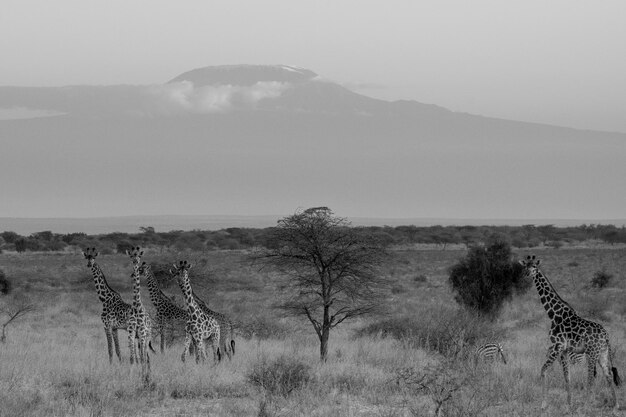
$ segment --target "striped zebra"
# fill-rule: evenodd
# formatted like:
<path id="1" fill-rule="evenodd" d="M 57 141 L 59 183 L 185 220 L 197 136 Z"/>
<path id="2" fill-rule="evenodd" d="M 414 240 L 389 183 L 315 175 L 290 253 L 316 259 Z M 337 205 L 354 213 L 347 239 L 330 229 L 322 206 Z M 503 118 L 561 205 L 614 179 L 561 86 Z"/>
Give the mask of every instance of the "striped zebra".
<path id="1" fill-rule="evenodd" d="M 585 353 L 580 353 L 570 352 L 569 355 L 569 363 L 572 365 L 583 364 L 583 362 L 585 358 Z M 594 366 L 594 377 L 598 376 L 597 375 L 597 370 L 595 364 Z"/>
<path id="2" fill-rule="evenodd" d="M 507 362 L 504 353 L 502 345 L 499 343 L 488 343 L 482 345 L 477 348 L 475 352 L 475 356 L 476 360 L 480 359 L 497 361 L 499 357 L 505 365 Z"/>
<path id="3" fill-rule="evenodd" d="M 585 353 L 580 353 L 570 352 L 569 355 L 569 363 L 573 365 L 582 364 L 585 358 Z"/>

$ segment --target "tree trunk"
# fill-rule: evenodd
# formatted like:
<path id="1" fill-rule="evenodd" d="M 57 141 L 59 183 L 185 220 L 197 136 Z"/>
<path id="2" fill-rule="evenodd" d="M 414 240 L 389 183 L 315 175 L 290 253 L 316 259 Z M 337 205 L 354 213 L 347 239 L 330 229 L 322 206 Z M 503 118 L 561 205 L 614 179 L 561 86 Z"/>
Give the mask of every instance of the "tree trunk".
<path id="1" fill-rule="evenodd" d="M 328 350 L 328 343 L 330 331 L 330 329 L 325 327 L 322 330 L 322 334 L 320 340 L 320 361 L 325 362 L 327 358 Z"/>
<path id="2" fill-rule="evenodd" d="M 325 305 L 324 308 L 324 314 L 322 327 L 321 331 L 320 342 L 320 359 L 323 363 L 326 361 L 328 352 L 328 343 L 330 331 L 330 321 L 329 306 Z"/>

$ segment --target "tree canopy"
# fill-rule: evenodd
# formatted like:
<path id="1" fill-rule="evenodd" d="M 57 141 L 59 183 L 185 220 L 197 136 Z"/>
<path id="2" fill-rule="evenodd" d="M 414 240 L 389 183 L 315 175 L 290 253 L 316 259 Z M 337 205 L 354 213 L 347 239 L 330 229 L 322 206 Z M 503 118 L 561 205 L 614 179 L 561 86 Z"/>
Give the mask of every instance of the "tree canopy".
<path id="1" fill-rule="evenodd" d="M 269 249 L 264 250 L 257 256 L 263 263 L 276 269 L 285 278 L 281 287 L 286 295 L 280 307 L 290 314 L 305 316 L 313 326 L 320 341 L 320 355 L 322 360 L 326 360 L 330 330 L 346 320 L 377 311 L 383 300 L 381 290 L 387 282 L 378 269 L 387 254 L 384 247 L 376 237 L 350 225 L 346 218 L 336 217 L 328 207 L 314 207 L 281 219 L 271 235 Z"/>

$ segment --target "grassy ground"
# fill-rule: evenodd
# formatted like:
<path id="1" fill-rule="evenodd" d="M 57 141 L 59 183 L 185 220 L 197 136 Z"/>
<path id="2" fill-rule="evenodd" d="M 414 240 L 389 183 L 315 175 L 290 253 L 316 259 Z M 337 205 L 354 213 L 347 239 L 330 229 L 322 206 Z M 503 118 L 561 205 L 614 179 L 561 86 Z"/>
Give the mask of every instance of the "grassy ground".
<path id="1" fill-rule="evenodd" d="M 151 354 L 151 382 L 143 383 L 139 368 L 128 367 L 127 333 L 120 331 L 120 342 L 125 363 L 109 365 L 105 337 L 99 317 L 101 309 L 86 262 L 80 253 L 48 254 L 0 254 L 0 267 L 15 284 L 15 294 L 0 300 L 0 306 L 12 303 L 15 295 L 36 304 L 37 310 L 7 328 L 7 342 L 0 345 L 0 417 L 9 416 L 372 416 L 431 416 L 439 403 L 445 416 L 506 416 L 563 415 L 568 411 L 560 364 L 548 371 L 548 408 L 542 413 L 539 373 L 548 343 L 549 322 L 534 289 L 507 304 L 490 334 L 505 345 L 508 363 L 476 364 L 463 348 L 452 358 L 438 353 L 432 342 L 410 336 L 396 338 L 383 331 L 366 332 L 362 329 L 380 329 L 381 325 L 413 328 L 446 324 L 454 331 L 469 331 L 463 315 L 459 316 L 447 283 L 447 271 L 465 252 L 461 250 L 398 250 L 385 270 L 393 283 L 388 298 L 388 316 L 345 324 L 331 334 L 329 361 L 319 364 L 319 344 L 307 322 L 281 317 L 272 307 L 277 289 L 272 274 L 260 271 L 240 252 L 160 253 L 147 250 L 143 260 L 154 263 L 189 259 L 197 265 L 191 271 L 193 285 L 215 310 L 228 314 L 244 325 L 246 337 L 238 337 L 235 360 L 217 365 L 180 361 L 182 345 L 179 339 L 163 354 Z M 615 364 L 626 378 L 625 326 L 626 252 L 623 248 L 566 249 L 534 251 L 542 260 L 543 270 L 562 297 L 584 317 L 601 322 L 609 332 L 615 352 Z M 588 416 L 611 415 L 609 390 L 599 377 L 591 393 L 582 390 L 586 372 L 581 365 L 573 370 L 574 395 L 571 415 Z M 130 302 L 132 293 L 130 262 L 125 255 L 101 255 L 98 260 L 111 286 Z M 589 286 L 594 273 L 602 270 L 614 276 L 607 288 L 599 290 Z M 174 282 L 163 290 L 183 301 Z M 620 386 L 617 398 L 626 405 L 626 395 Z M 148 295 L 144 290 L 143 303 L 151 307 Z M 449 323 L 461 319 L 460 328 Z"/>

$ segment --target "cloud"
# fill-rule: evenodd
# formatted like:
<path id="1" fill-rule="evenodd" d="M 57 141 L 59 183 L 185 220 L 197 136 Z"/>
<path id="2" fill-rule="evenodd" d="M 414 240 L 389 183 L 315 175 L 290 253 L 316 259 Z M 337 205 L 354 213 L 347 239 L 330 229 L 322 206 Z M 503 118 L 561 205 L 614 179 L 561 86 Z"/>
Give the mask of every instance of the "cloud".
<path id="1" fill-rule="evenodd" d="M 53 110 L 31 108 L 18 106 L 19 107 L 12 107 L 8 108 L 4 107 L 0 107 L 0 121 L 7 120 L 11 120 L 28 119 L 44 117 L 56 116 L 65 114 L 65 113 Z"/>
<path id="2" fill-rule="evenodd" d="M 149 87 L 149 94 L 154 97 L 158 112 L 173 113 L 187 112 L 194 113 L 209 113 L 226 112 L 234 109 L 251 108 L 263 99 L 279 97 L 286 90 L 290 87 L 289 83 L 270 81 L 258 82 L 252 86 L 230 85 L 214 85 L 195 87 L 192 82 L 186 81 Z"/>

